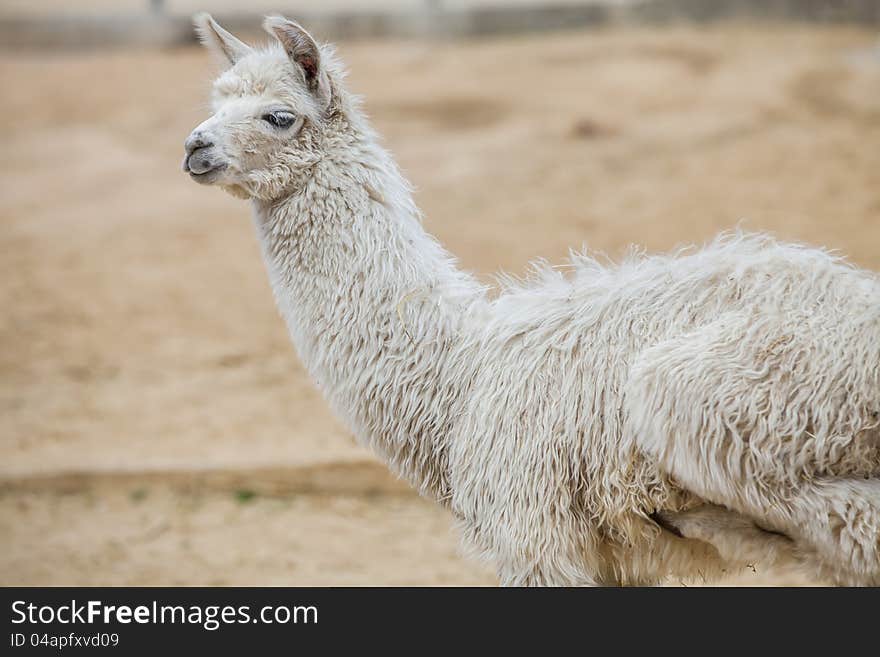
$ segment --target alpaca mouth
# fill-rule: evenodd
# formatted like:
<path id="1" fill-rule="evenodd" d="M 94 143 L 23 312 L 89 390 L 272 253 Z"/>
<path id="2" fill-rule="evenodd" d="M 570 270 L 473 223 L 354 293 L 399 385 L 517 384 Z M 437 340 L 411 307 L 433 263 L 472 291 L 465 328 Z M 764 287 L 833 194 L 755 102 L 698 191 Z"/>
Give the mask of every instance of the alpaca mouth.
<path id="1" fill-rule="evenodd" d="M 221 172 L 227 168 L 226 162 L 215 165 L 210 168 L 206 168 L 202 167 L 195 170 L 189 167 L 188 161 L 185 165 L 185 169 L 192 179 L 200 183 L 207 184 L 215 181 Z"/>
<path id="2" fill-rule="evenodd" d="M 187 151 L 183 160 L 182 167 L 185 172 L 189 173 L 192 178 L 201 182 L 207 182 L 216 177 L 216 174 L 226 168 L 227 164 L 223 157 L 218 157 L 212 144 L 204 145 L 202 141 L 197 141 L 194 148 L 186 146 Z"/>

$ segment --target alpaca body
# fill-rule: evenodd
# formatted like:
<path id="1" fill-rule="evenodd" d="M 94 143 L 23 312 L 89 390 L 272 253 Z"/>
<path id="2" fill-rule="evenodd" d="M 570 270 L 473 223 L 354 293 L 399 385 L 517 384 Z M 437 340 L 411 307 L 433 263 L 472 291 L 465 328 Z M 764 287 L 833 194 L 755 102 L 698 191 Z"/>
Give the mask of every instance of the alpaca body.
<path id="1" fill-rule="evenodd" d="M 821 251 L 780 244 L 762 236 L 732 236 L 686 256 L 634 257 L 619 266 L 603 266 L 593 260 L 578 257 L 568 276 L 548 269 L 530 285 L 509 290 L 492 303 L 488 322 L 478 330 L 477 375 L 462 417 L 451 438 L 453 505 L 471 541 L 512 568 L 514 582 L 526 574 L 540 582 L 629 582 L 651 581 L 666 574 L 681 576 L 712 573 L 737 566 L 678 552 L 694 548 L 657 531 L 649 516 L 653 511 L 690 509 L 709 502 L 732 508 L 765 527 L 806 542 L 798 548 L 815 573 L 835 577 L 802 534 L 803 526 L 826 522 L 816 508 L 796 508 L 802 482 L 822 478 L 875 476 L 873 504 L 880 503 L 880 318 L 880 280 L 847 267 Z M 863 548 L 877 550 L 880 516 L 875 515 Z M 674 462 L 674 440 L 684 441 L 684 469 Z M 833 547 L 825 554 L 832 562 L 841 556 Z M 700 463 L 707 451 L 718 460 Z M 846 522 L 859 531 L 855 517 Z"/>
<path id="2" fill-rule="evenodd" d="M 408 186 L 343 86 L 340 67 L 301 28 L 280 18 L 266 22 L 284 48 L 253 52 L 206 18 L 200 29 L 234 64 L 215 85 L 216 113 L 188 139 L 185 167 L 195 177 L 252 199 L 255 224 L 276 300 L 305 367 L 339 417 L 397 473 L 452 511 L 469 550 L 493 561 L 504 584 L 651 583 L 667 577 L 710 577 L 757 559 L 795 563 L 843 583 L 875 582 L 880 570 L 880 280 L 824 253 L 755 236 L 724 237 L 700 251 L 672 256 L 632 256 L 620 265 L 604 265 L 587 256 L 575 257 L 566 275 L 544 267 L 526 284 L 507 284 L 494 299 L 424 231 Z M 301 115 L 299 126 L 274 113 Z M 267 111 L 275 128 L 258 123 Z"/>
<path id="3" fill-rule="evenodd" d="M 880 285 L 875 277 L 847 266 L 822 251 L 778 243 L 764 236 L 730 236 L 688 255 L 633 257 L 615 267 L 577 256 L 567 275 L 545 267 L 531 283 L 510 285 L 493 300 L 422 231 L 414 207 L 375 200 L 368 191 L 374 185 L 407 199 L 406 185 L 380 148 L 372 154 L 381 167 L 335 161 L 330 172 L 316 166 L 307 191 L 273 209 L 257 202 L 255 216 L 276 297 L 301 357 L 332 406 L 359 438 L 426 495 L 452 508 L 468 548 L 492 560 L 509 583 L 645 583 L 668 577 L 707 577 L 745 564 L 659 530 L 649 515 L 730 502 L 749 474 L 759 485 L 796 494 L 799 479 L 880 474 L 880 444 L 876 412 L 880 409 Z M 639 417 L 647 369 L 662 366 L 672 344 L 680 342 L 698 349 L 674 376 L 700 397 L 675 419 L 683 426 L 703 423 L 713 395 L 727 385 L 740 387 L 731 409 L 716 405 L 721 425 L 727 417 L 774 421 L 769 427 L 742 425 L 737 435 L 725 429 L 696 436 L 706 446 L 725 454 L 726 476 L 735 483 L 727 495 L 697 494 L 672 482 L 656 455 L 649 454 Z M 811 515 L 777 519 L 759 507 L 733 507 L 763 526 L 792 536 Z M 799 548 L 815 572 L 827 576 L 834 571 L 807 542 Z M 713 358 L 714 342 L 744 350 L 732 364 Z M 720 379 L 705 379 L 695 364 L 702 358 L 718 365 Z M 802 369 L 788 390 L 774 377 Z M 365 181 L 364 172 L 379 170 L 386 179 Z M 331 217 L 315 212 L 321 206 L 333 208 Z"/>

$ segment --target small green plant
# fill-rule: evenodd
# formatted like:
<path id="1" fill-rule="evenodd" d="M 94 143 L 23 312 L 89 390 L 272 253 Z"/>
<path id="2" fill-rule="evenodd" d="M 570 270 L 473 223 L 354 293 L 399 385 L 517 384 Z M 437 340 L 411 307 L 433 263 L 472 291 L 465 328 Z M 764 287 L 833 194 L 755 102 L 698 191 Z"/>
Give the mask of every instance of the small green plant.
<path id="1" fill-rule="evenodd" d="M 256 498 L 257 494 L 255 491 L 248 489 L 238 489 L 234 495 L 237 502 L 244 504 L 252 501 Z"/>
<path id="2" fill-rule="evenodd" d="M 147 498 L 148 494 L 148 490 L 143 488 L 132 490 L 130 494 L 130 499 L 134 502 L 140 502 Z"/>

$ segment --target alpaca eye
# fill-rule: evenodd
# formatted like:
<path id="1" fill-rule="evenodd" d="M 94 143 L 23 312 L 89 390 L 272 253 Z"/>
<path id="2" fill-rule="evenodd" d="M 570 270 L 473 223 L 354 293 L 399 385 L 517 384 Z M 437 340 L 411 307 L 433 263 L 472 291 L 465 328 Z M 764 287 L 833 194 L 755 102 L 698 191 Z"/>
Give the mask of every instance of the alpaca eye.
<path id="1" fill-rule="evenodd" d="M 293 123 L 295 119 L 294 115 L 288 112 L 272 112 L 262 116 L 262 120 L 278 128 L 289 128 Z"/>

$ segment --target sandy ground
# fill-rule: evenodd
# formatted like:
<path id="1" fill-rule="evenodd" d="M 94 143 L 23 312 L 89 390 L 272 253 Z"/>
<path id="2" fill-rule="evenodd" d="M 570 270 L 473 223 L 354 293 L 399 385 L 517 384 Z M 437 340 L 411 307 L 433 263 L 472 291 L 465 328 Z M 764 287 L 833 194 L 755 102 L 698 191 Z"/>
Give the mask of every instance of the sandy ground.
<path id="1" fill-rule="evenodd" d="M 457 557 L 449 517 L 392 481 L 331 415 L 299 366 L 273 303 L 244 203 L 192 184 L 179 169 L 183 139 L 204 116 L 212 65 L 203 51 L 187 49 L 162 52 L 1 54 L 0 83 L 7 92 L 0 107 L 0 494 L 0 584 L 493 584 L 491 570 Z M 606 31 L 463 43 L 343 43 L 352 87 L 364 94 L 376 123 L 417 189 L 428 227 L 474 272 L 521 271 L 532 256 L 561 260 L 569 247 L 585 245 L 618 256 L 631 241 L 655 250 L 706 240 L 720 229 L 742 226 L 839 249 L 860 265 L 880 269 L 880 59 L 875 33 L 851 28 L 741 27 Z M 791 582 L 748 572 L 740 583 Z"/>

